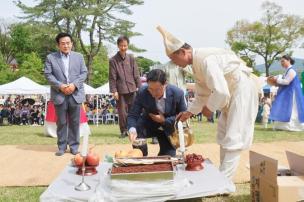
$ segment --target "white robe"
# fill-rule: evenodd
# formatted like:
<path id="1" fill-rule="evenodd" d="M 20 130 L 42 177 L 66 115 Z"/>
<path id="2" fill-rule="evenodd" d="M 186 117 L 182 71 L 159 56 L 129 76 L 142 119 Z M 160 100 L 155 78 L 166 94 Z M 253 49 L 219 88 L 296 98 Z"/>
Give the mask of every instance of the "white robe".
<path id="1" fill-rule="evenodd" d="M 220 160 L 221 164 L 219 169 L 227 178 L 232 179 L 237 169 L 240 157 L 241 151 L 250 147 L 252 143 L 255 121 L 258 109 L 258 96 L 259 82 L 257 78 L 251 74 L 252 70 L 246 66 L 244 62 L 240 59 L 231 51 L 223 49 L 210 48 L 193 50 L 193 65 L 192 63 L 193 73 L 196 81 L 195 90 L 195 99 L 192 104 L 188 107 L 188 111 L 194 114 L 200 113 L 205 105 L 211 111 L 221 110 L 221 114 L 218 122 L 217 141 L 220 146 Z"/>
<path id="2" fill-rule="evenodd" d="M 187 110 L 196 115 L 203 110 L 201 109 L 205 106 L 212 111 L 221 110 L 221 115 L 219 119 L 218 126 L 217 141 L 225 151 L 231 151 L 248 149 L 252 143 L 255 120 L 258 109 L 258 91 L 259 87 L 252 74 L 251 75 L 252 70 L 246 66 L 244 62 L 240 59 L 231 51 L 223 49 L 211 48 L 205 48 L 201 49 L 193 49 L 193 62 L 192 67 L 194 76 L 196 81 L 195 92 L 195 99 L 191 104 Z"/>

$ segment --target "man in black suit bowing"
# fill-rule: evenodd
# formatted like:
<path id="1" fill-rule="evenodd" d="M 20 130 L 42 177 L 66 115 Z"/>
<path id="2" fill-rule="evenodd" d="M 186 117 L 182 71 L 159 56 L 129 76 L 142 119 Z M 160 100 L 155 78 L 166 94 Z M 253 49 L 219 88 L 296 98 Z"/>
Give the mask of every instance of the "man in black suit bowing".
<path id="1" fill-rule="evenodd" d="M 157 137 L 160 148 L 159 155 L 165 155 L 176 156 L 176 149 L 170 144 L 168 136 L 172 134 L 174 130 L 175 116 L 181 112 L 186 110 L 186 106 L 183 91 L 176 87 L 167 83 L 166 75 L 165 72 L 159 69 L 154 69 L 147 74 L 147 81 L 148 85 L 141 88 L 138 93 L 132 108 L 128 115 L 127 121 L 128 123 L 129 138 L 132 143 L 138 138 Z M 149 153 L 146 144 L 140 147 L 140 148 L 145 156 Z"/>

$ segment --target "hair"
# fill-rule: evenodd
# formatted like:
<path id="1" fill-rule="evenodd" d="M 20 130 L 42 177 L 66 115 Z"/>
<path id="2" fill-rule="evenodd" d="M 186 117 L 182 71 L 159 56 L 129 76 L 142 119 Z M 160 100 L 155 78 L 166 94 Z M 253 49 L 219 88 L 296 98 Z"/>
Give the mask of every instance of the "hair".
<path id="1" fill-rule="evenodd" d="M 72 36 L 68 33 L 60 32 L 62 33 L 60 33 L 56 36 L 55 40 L 57 43 L 58 45 L 59 43 L 61 38 L 65 37 L 69 37 L 73 43 L 73 39 Z"/>
<path id="2" fill-rule="evenodd" d="M 186 50 L 192 49 L 191 45 L 187 44 L 189 43 L 184 43 L 182 47 L 181 47 L 177 50 L 174 52 L 172 53 L 175 54 L 179 54 L 180 50 L 183 49 L 188 49 Z"/>
<path id="3" fill-rule="evenodd" d="M 129 38 L 127 36 L 123 35 L 121 35 L 117 40 L 117 45 L 118 45 L 123 41 L 127 41 L 128 45 L 129 43 Z"/>
<path id="4" fill-rule="evenodd" d="M 295 60 L 290 57 L 292 56 L 286 55 L 282 56 L 281 58 L 289 61 L 292 66 L 295 62 Z"/>
<path id="5" fill-rule="evenodd" d="M 165 85 L 166 81 L 167 81 L 166 74 L 163 70 L 159 69 L 154 69 L 150 71 L 147 75 L 147 82 L 151 82 L 149 81 L 155 82 L 159 82 L 163 85 Z"/>

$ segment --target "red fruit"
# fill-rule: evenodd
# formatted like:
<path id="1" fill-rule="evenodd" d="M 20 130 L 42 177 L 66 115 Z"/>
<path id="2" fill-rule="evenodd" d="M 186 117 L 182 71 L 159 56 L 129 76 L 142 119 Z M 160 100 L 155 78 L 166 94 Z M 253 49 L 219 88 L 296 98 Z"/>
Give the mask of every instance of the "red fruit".
<path id="1" fill-rule="evenodd" d="M 90 151 L 87 155 L 86 162 L 89 166 L 98 166 L 99 164 L 99 156 L 97 154 Z"/>
<path id="2" fill-rule="evenodd" d="M 77 166 L 82 166 L 83 162 L 83 157 L 79 154 L 77 154 L 74 159 L 74 164 Z"/>

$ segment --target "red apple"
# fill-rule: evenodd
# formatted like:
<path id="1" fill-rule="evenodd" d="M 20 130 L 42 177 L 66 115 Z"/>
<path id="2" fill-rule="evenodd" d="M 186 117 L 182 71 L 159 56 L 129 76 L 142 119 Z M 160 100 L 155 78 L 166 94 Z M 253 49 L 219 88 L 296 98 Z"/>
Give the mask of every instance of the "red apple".
<path id="1" fill-rule="evenodd" d="M 86 162 L 89 166 L 98 166 L 99 164 L 99 156 L 95 153 L 90 151 L 87 155 Z"/>
<path id="2" fill-rule="evenodd" d="M 74 157 L 74 162 L 75 166 L 82 166 L 83 162 L 83 158 L 80 154 L 76 154 L 75 159 Z"/>

